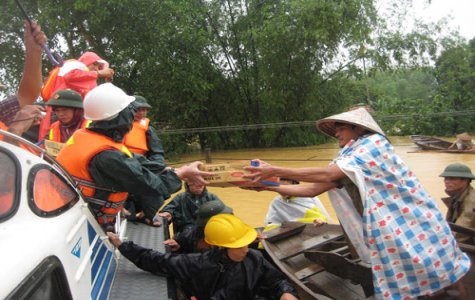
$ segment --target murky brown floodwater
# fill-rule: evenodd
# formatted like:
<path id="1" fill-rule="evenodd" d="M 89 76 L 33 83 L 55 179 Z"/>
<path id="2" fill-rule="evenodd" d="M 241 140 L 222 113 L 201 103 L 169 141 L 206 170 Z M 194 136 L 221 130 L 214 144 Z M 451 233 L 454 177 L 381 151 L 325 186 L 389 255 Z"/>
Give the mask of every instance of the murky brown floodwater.
<path id="1" fill-rule="evenodd" d="M 441 153 L 426 151 L 421 151 L 410 141 L 409 137 L 391 137 L 391 141 L 395 147 L 397 153 L 415 173 L 432 197 L 438 200 L 439 207 L 445 215 L 446 210 L 439 198 L 445 197 L 443 181 L 439 175 L 448 164 L 456 162 L 465 163 L 475 171 L 475 154 L 463 154 Z M 231 161 L 236 159 L 247 160 L 259 158 L 275 165 L 290 167 L 299 167 L 326 166 L 337 155 L 338 149 L 336 142 L 322 145 L 302 148 L 282 148 L 228 151 L 224 152 L 213 152 L 211 156 L 214 163 Z M 252 226 L 257 227 L 263 226 L 264 219 L 270 202 L 277 194 L 273 192 L 257 192 L 245 190 L 235 187 L 224 188 L 208 187 L 209 190 L 219 196 L 226 204 L 234 209 L 235 214 Z M 337 220 L 326 193 L 319 197 L 331 215 L 333 219 Z M 183 157 L 181 161 L 200 160 L 205 160 L 201 154 Z"/>

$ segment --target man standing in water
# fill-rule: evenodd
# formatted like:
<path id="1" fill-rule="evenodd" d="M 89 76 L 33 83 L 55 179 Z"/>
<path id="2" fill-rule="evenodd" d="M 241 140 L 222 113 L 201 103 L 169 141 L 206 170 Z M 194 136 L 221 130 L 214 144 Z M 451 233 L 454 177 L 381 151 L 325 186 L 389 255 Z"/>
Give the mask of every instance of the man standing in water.
<path id="1" fill-rule="evenodd" d="M 413 173 L 395 153 L 385 134 L 366 109 L 360 108 L 317 121 L 316 127 L 325 134 L 337 138 L 341 149 L 336 159 L 328 167 L 291 169 L 261 163 L 261 167 L 245 167 L 253 173 L 247 176 L 257 181 L 276 176 L 312 183 L 307 185 L 270 187 L 265 188 L 287 195 L 312 197 L 327 191 L 341 223 L 361 259 L 369 263 L 372 269 L 373 276 L 374 294 L 376 299 L 412 299 L 421 296 L 445 296 L 448 290 L 455 290 L 460 299 L 466 299 L 466 293 L 460 280 L 470 269 L 470 260 L 458 247 L 449 227 L 438 208 Z"/>

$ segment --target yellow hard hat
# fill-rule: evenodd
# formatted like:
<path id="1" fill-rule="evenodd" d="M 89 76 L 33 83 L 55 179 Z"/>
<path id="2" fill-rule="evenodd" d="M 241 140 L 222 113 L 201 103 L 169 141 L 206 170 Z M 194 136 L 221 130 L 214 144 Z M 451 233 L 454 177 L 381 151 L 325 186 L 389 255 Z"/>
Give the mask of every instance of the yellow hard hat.
<path id="1" fill-rule="evenodd" d="M 204 230 L 205 234 L 205 240 L 207 244 L 229 248 L 240 248 L 248 245 L 256 239 L 257 233 L 255 229 L 241 221 L 240 219 L 233 215 L 227 214 L 219 214 L 210 218 L 206 225 Z"/>

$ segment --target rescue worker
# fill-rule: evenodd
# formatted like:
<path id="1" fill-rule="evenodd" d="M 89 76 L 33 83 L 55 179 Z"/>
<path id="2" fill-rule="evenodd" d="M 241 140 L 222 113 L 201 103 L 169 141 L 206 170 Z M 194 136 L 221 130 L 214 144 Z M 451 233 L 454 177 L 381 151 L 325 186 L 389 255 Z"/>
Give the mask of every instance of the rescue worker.
<path id="1" fill-rule="evenodd" d="M 159 216 L 166 218 L 173 223 L 174 236 L 180 234 L 185 228 L 194 226 L 199 208 L 206 202 L 220 200 L 218 196 L 208 191 L 205 185 L 199 184 L 195 184 L 191 182 L 185 182 L 185 192 L 179 193 L 166 205 L 160 210 Z"/>
<path id="2" fill-rule="evenodd" d="M 45 82 L 41 94 L 44 101 L 47 102 L 56 91 L 63 89 L 71 89 L 77 91 L 84 98 L 87 93 L 95 87 L 97 86 L 97 81 L 99 78 L 103 78 L 107 81 L 111 79 L 114 74 L 114 70 L 109 67 L 109 63 L 93 52 L 87 51 L 80 56 L 79 59 L 72 59 L 65 61 L 61 67 L 54 68 Z M 43 121 L 41 122 L 39 132 L 39 141 L 43 140 L 47 135 L 52 121 L 51 116 L 51 109 L 47 109 L 47 113 Z"/>
<path id="3" fill-rule="evenodd" d="M 100 224 L 109 229 L 114 222 L 115 215 L 121 211 L 123 203 L 127 197 L 128 193 L 139 194 L 145 197 L 160 199 L 178 191 L 181 187 L 181 179 L 186 178 L 190 181 L 195 181 L 201 184 L 205 182 L 202 177 L 213 174 L 197 170 L 201 162 L 195 162 L 189 165 L 174 169 L 170 168 L 163 169 L 141 156 L 137 157 L 132 155 L 122 143 L 124 135 L 131 129 L 135 110 L 132 104 L 134 97 L 126 95 L 124 91 L 110 83 L 105 83 L 91 90 L 84 100 L 84 114 L 86 119 L 93 121 L 88 128 L 77 130 L 58 154 L 57 160 L 78 182 L 86 199 L 95 213 Z"/>
<path id="4" fill-rule="evenodd" d="M 134 104 L 137 109 L 134 119 L 132 130 L 124 136 L 124 143 L 131 152 L 145 156 L 148 160 L 162 162 L 165 168 L 164 156 L 164 152 L 161 140 L 157 135 L 156 130 L 151 126 L 150 121 L 147 117 L 147 114 L 151 108 L 147 101 L 144 97 L 135 94 L 135 100 Z"/>
<path id="5" fill-rule="evenodd" d="M 475 192 L 470 183 L 475 177 L 472 173 L 471 169 L 466 165 L 459 163 L 454 163 L 447 166 L 440 176 L 444 178 L 445 190 L 446 194 L 450 196 L 442 199 L 442 200 L 447 207 L 446 220 L 455 224 L 473 229 L 475 229 Z M 460 233 L 455 233 L 455 237 L 459 243 L 460 242 L 471 244 L 475 244 L 474 238 Z"/>
<path id="6" fill-rule="evenodd" d="M 84 118 L 83 105 L 83 99 L 79 93 L 70 89 L 60 90 L 54 93 L 50 100 L 45 104 L 51 108 L 57 117 L 58 121 L 54 122 L 51 126 L 48 138 L 49 140 L 57 142 L 64 143 L 70 138 L 75 131 L 81 128 L 86 128 L 89 122 Z"/>
<path id="7" fill-rule="evenodd" d="M 204 241 L 204 228 L 210 218 L 215 215 L 220 214 L 233 214 L 233 209 L 227 206 L 220 200 L 214 200 L 205 203 L 199 208 L 194 226 L 188 227 L 178 235 L 174 236 L 174 238 L 164 241 L 164 244 L 170 247 L 172 252 L 187 253 L 192 253 L 201 252 L 210 248 L 211 246 Z"/>
<path id="8" fill-rule="evenodd" d="M 257 233 L 255 229 L 244 223 L 238 218 L 229 214 L 220 214 L 212 217 L 208 222 L 204 230 L 206 243 L 216 247 L 202 253 L 178 254 L 162 253 L 141 247 L 130 241 L 122 242 L 116 234 L 108 233 L 110 242 L 128 259 L 141 269 L 157 274 L 172 276 L 177 280 L 187 299 L 194 297 L 198 299 L 237 299 L 241 300 L 248 299 L 254 299 L 258 296 L 262 296 L 268 299 L 297 299 L 297 293 L 295 289 L 288 281 L 285 276 L 265 259 L 259 251 L 248 248 L 248 245 L 256 239 Z"/>
<path id="9" fill-rule="evenodd" d="M 124 136 L 124 143 L 131 152 L 144 156 L 149 160 L 161 165 L 164 169 L 166 166 L 163 147 L 160 139 L 157 135 L 156 131 L 150 124 L 150 119 L 147 118 L 147 114 L 151 107 L 145 98 L 136 94 L 135 97 L 134 106 L 138 109 L 134 116 L 133 128 Z M 150 201 L 150 199 L 144 198 L 139 195 L 129 195 L 129 196 L 125 205 L 124 213 L 128 218 L 130 220 L 143 220 L 146 215 L 155 214 L 166 199 L 162 199 L 159 201 Z M 156 217 L 153 223 L 157 226 L 161 226 L 159 221 Z"/>

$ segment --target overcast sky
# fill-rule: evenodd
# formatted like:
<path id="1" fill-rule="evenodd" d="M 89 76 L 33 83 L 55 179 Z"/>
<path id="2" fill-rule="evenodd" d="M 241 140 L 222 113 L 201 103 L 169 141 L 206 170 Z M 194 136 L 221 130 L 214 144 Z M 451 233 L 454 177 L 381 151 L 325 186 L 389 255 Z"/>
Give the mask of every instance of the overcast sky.
<path id="1" fill-rule="evenodd" d="M 458 28 L 461 35 L 469 40 L 475 37 L 475 0 L 432 0 L 431 4 L 427 4 L 427 0 L 414 0 L 413 2 L 415 9 L 417 15 L 426 20 L 435 21 L 449 15 L 454 18 L 449 23 L 456 29 Z"/>

